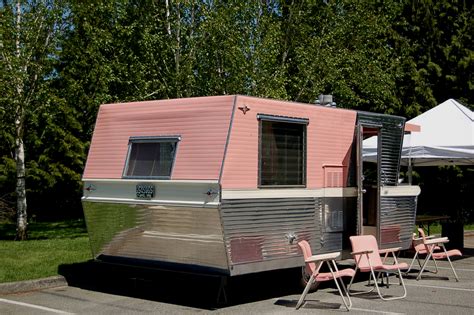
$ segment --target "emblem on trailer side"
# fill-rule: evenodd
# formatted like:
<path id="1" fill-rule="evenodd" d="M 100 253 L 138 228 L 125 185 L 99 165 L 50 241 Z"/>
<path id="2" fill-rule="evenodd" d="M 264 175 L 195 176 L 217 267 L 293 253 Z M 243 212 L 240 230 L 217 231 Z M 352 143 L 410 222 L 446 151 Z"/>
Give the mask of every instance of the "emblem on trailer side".
<path id="1" fill-rule="evenodd" d="M 143 199 L 150 199 L 154 197 L 155 195 L 155 186 L 150 184 L 137 184 L 136 187 L 136 198 Z"/>
<path id="2" fill-rule="evenodd" d="M 244 107 L 238 107 L 238 109 L 242 111 L 245 116 L 246 112 L 250 110 L 249 106 L 248 108 L 247 105 L 242 106 Z"/>
<path id="3" fill-rule="evenodd" d="M 88 192 L 91 192 L 96 190 L 97 189 L 95 185 L 91 184 L 88 184 L 86 188 L 84 189 Z"/>

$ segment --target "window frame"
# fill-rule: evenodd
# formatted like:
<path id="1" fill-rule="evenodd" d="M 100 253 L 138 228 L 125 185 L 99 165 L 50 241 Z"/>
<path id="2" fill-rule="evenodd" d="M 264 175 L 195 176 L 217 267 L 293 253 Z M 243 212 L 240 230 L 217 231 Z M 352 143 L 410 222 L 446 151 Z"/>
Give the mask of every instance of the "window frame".
<path id="1" fill-rule="evenodd" d="M 173 172 L 178 149 L 181 139 L 181 135 L 171 135 L 167 136 L 132 136 L 129 138 L 128 149 L 125 164 L 122 175 L 122 179 L 160 179 L 167 180 L 171 179 Z M 130 160 L 130 156 L 132 151 L 132 147 L 134 143 L 171 143 L 175 143 L 175 148 L 171 163 L 170 176 L 139 176 L 127 175 Z"/>
<path id="2" fill-rule="evenodd" d="M 307 188 L 307 126 L 309 123 L 309 118 L 301 118 L 285 116 L 281 116 L 262 114 L 257 114 L 257 118 L 259 126 L 258 139 L 258 183 L 257 187 L 266 189 L 283 188 Z M 303 134 L 303 140 L 302 159 L 303 157 L 302 166 L 302 184 L 296 185 L 270 185 L 262 184 L 262 165 L 263 161 L 262 156 L 263 122 L 265 121 L 276 122 L 293 124 L 297 124 L 304 125 Z"/>

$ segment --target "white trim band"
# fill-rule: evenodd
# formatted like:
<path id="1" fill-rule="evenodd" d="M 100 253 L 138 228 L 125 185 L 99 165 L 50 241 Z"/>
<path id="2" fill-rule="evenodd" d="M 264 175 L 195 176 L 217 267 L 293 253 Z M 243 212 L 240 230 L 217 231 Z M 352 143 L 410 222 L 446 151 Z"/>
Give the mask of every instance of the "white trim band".
<path id="1" fill-rule="evenodd" d="M 348 187 L 346 188 L 333 188 L 311 189 L 268 189 L 246 190 L 222 190 L 222 199 L 249 199 L 280 198 L 305 198 L 328 197 L 357 197 L 357 189 L 354 187 Z"/>
<path id="2" fill-rule="evenodd" d="M 417 196 L 420 194 L 421 190 L 419 186 L 405 185 L 401 185 L 399 186 L 387 186 L 381 187 L 380 194 L 381 192 L 381 196 Z"/>

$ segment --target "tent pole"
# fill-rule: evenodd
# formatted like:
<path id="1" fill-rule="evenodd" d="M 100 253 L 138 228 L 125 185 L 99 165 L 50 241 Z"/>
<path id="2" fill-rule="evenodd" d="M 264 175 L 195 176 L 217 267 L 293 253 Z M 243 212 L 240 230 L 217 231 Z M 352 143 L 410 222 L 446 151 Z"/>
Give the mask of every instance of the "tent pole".
<path id="1" fill-rule="evenodd" d="M 411 185 L 412 185 L 412 170 L 411 157 L 409 157 L 408 162 L 408 184 Z"/>

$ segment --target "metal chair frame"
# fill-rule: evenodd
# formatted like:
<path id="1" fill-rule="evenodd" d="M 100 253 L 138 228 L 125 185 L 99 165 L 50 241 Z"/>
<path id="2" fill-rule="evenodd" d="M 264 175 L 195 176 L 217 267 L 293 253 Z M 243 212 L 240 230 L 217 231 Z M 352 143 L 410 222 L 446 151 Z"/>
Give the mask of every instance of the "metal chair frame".
<path id="1" fill-rule="evenodd" d="M 348 289 L 350 295 L 354 295 L 371 293 L 376 289 L 380 298 L 385 301 L 393 300 L 405 298 L 407 294 L 406 287 L 402 276 L 401 269 L 406 269 L 407 264 L 398 262 L 396 254 L 401 248 L 391 248 L 379 250 L 374 236 L 370 235 L 362 235 L 360 236 L 351 236 L 350 239 L 353 247 L 358 240 L 370 241 L 373 245 L 372 248 L 368 248 L 367 250 L 356 251 L 351 253 L 356 263 L 356 273 L 360 270 L 363 272 L 368 272 L 361 269 L 367 269 L 370 271 L 370 275 L 368 284 L 370 285 L 372 278 L 374 281 L 374 285 L 370 290 L 361 292 L 351 292 L 351 288 L 355 275 L 352 278 L 349 284 Z M 387 284 L 388 282 L 388 274 L 398 274 L 400 284 L 403 289 L 403 295 L 399 296 L 391 297 L 390 298 L 383 295 L 378 284 L 380 276 L 384 274 L 387 275 Z M 394 264 L 392 265 L 385 264 L 387 258 L 389 253 L 392 253 Z M 382 261 L 379 254 L 385 254 L 384 258 Z M 362 259 L 364 255 L 367 260 L 363 262 Z M 367 265 L 360 266 L 366 263 Z M 377 271 L 377 277 L 375 274 Z"/>
<path id="2" fill-rule="evenodd" d="M 353 269 L 348 268 L 343 270 L 339 270 L 334 260 L 340 256 L 340 252 L 336 252 L 317 255 L 312 255 L 308 241 L 303 240 L 298 243 L 302 250 L 305 258 L 305 263 L 309 270 L 313 270 L 310 276 L 303 292 L 296 306 L 296 310 L 300 308 L 304 302 L 307 294 L 315 282 L 317 287 L 321 281 L 325 281 L 334 280 L 335 283 L 344 305 L 348 312 L 352 308 L 352 303 L 349 293 L 344 283 L 341 278 L 345 276 L 350 276 L 355 273 Z M 329 273 L 321 273 L 320 270 L 325 262 L 329 269 Z"/>

